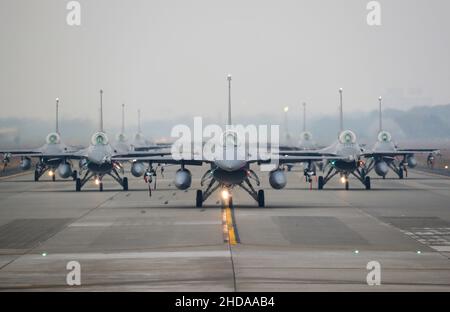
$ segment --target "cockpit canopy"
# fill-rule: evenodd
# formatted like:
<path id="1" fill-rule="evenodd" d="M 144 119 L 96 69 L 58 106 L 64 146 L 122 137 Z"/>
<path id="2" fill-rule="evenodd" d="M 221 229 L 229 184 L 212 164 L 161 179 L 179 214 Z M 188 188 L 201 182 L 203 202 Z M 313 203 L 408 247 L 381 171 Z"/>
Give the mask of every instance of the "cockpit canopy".
<path id="1" fill-rule="evenodd" d="M 312 134 L 310 132 L 306 131 L 304 132 L 302 132 L 300 136 L 301 140 L 304 141 L 310 141 L 312 138 Z"/>
<path id="2" fill-rule="evenodd" d="M 392 138 L 390 133 L 386 131 L 380 131 L 378 135 L 378 141 L 384 143 L 392 142 L 391 141 Z"/>
<path id="3" fill-rule="evenodd" d="M 92 145 L 107 145 L 109 141 L 108 142 L 108 138 L 106 134 L 102 132 L 97 132 L 92 136 L 91 141 Z"/>
<path id="4" fill-rule="evenodd" d="M 120 133 L 117 135 L 117 141 L 120 142 L 126 142 L 127 139 L 125 135 L 126 134 Z"/>
<path id="5" fill-rule="evenodd" d="M 135 140 L 139 141 L 144 139 L 144 136 L 140 133 L 136 133 L 135 138 Z"/>
<path id="6" fill-rule="evenodd" d="M 232 146 L 237 147 L 239 144 L 238 136 L 237 132 L 230 130 L 223 132 L 222 143 L 222 145 L 225 146 Z"/>
<path id="7" fill-rule="evenodd" d="M 339 136 L 339 142 L 342 144 L 355 144 L 356 142 L 356 135 L 353 131 L 349 130 L 345 130 L 344 132 L 343 130 Z"/>
<path id="8" fill-rule="evenodd" d="M 46 140 L 47 144 L 59 144 L 61 141 L 60 137 L 58 133 L 51 133 L 47 135 Z"/>

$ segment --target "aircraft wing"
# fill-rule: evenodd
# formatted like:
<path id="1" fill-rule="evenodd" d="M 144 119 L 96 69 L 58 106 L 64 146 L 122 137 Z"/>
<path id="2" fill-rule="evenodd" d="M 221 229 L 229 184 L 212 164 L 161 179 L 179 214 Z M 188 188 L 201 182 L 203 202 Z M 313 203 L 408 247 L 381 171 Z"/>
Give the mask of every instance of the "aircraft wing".
<path id="1" fill-rule="evenodd" d="M 328 156 L 331 157 L 335 157 L 338 155 L 331 153 L 323 152 L 319 150 L 281 150 L 276 154 L 287 156 L 291 156 L 320 157 Z"/>
<path id="2" fill-rule="evenodd" d="M 191 165 L 201 166 L 205 162 L 210 162 L 206 160 L 184 159 L 175 159 L 169 155 L 172 153 L 164 153 L 167 155 L 160 155 L 161 153 L 157 155 L 153 156 L 142 156 L 132 157 L 124 156 L 126 157 L 120 156 L 116 156 L 111 159 L 118 161 L 128 161 L 133 160 L 148 163 L 160 164 Z"/>
<path id="3" fill-rule="evenodd" d="M 136 160 L 141 160 L 145 158 L 156 157 L 163 157 L 169 155 L 171 155 L 171 152 L 166 152 L 160 151 L 162 152 L 148 151 L 131 151 L 133 152 L 120 153 L 115 155 L 110 159 L 119 161 Z"/>
<path id="4" fill-rule="evenodd" d="M 284 155 L 280 155 L 278 159 L 274 158 L 265 160 L 257 160 L 257 159 L 249 161 L 250 162 L 257 162 L 262 164 L 265 163 L 270 163 L 278 161 L 279 164 L 294 163 L 299 163 L 311 161 L 333 160 L 349 160 L 349 157 L 345 156 L 331 155 L 332 156 L 326 155 L 318 155 L 312 156 L 304 155 L 306 156 L 300 155 L 296 156 Z"/>
<path id="5" fill-rule="evenodd" d="M 153 145 L 135 147 L 137 146 L 132 147 L 134 148 L 134 151 L 144 151 L 155 150 L 169 148 L 173 145 L 171 144 L 155 144 Z"/>
<path id="6" fill-rule="evenodd" d="M 414 154 L 427 153 L 425 154 L 433 153 L 437 153 L 440 151 L 436 149 L 398 149 L 394 151 L 372 151 L 365 153 L 361 154 L 365 157 L 377 157 L 388 156 L 386 157 L 404 156 Z"/>

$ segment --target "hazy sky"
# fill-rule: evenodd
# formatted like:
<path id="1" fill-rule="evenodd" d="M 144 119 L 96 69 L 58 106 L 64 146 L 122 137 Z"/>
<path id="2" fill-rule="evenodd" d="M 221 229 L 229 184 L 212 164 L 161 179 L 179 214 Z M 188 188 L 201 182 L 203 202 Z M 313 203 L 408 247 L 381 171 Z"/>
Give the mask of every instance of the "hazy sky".
<path id="1" fill-rule="evenodd" d="M 376 110 L 378 95 L 385 96 L 385 107 L 406 108 L 417 105 L 450 104 L 450 0 L 380 0 L 382 26 L 367 26 L 367 1 L 361 0 L 288 0 L 159 0 L 81 0 L 81 26 L 68 26 L 66 20 L 68 0 L 0 0 L 0 101 L 2 117 L 19 116 L 53 119 L 54 98 L 61 97 L 62 113 L 66 118 L 85 118 L 98 119 L 98 89 L 104 88 L 105 124 L 120 123 L 121 102 L 127 103 L 129 124 L 134 123 L 137 107 L 142 109 L 144 119 L 159 119 L 180 116 L 202 115 L 217 118 L 222 110 L 222 118 L 226 116 L 227 72 L 233 75 L 233 115 L 266 114 L 279 115 L 286 104 L 298 113 L 300 102 L 307 101 L 310 114 L 337 113 L 338 87 L 344 87 L 345 110 Z"/>

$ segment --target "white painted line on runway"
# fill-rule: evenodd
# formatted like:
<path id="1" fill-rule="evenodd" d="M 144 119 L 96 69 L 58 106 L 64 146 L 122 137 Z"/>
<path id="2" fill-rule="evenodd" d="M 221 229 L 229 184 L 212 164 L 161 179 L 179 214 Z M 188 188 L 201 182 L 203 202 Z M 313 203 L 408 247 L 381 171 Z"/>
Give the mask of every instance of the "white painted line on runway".
<path id="1" fill-rule="evenodd" d="M 229 251 L 225 250 L 215 250 L 211 251 L 184 251 L 162 252 L 131 252 L 109 253 L 97 253 L 55 254 L 48 253 L 44 258 L 42 255 L 25 255 L 20 258 L 22 260 L 55 260 L 110 260 L 133 259 L 145 259 L 168 258 L 184 258 L 229 257 Z"/>

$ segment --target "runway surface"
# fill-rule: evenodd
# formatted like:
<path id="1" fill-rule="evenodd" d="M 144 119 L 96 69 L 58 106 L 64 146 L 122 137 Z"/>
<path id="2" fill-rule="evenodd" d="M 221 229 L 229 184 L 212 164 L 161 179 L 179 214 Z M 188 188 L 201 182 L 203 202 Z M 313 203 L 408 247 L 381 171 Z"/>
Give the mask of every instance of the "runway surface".
<path id="1" fill-rule="evenodd" d="M 223 207 L 217 193 L 211 196 L 202 208 L 195 208 L 195 191 L 199 186 L 199 178 L 207 168 L 193 168 L 193 187 L 188 191 L 176 190 L 172 182 L 175 166 L 165 170 L 165 178 L 158 178 L 158 189 L 149 197 L 147 186 L 141 179 L 130 178 L 130 191 L 123 191 L 111 180 L 105 180 L 105 191 L 100 193 L 92 182 L 81 193 L 76 193 L 73 180 L 52 182 L 45 176 L 41 182 L 32 182 L 32 174 L 27 174 L 0 180 L 0 290 L 101 291 L 387 291 L 395 290 L 414 291 L 450 291 L 450 178 L 411 170 L 408 179 L 372 179 L 372 190 L 366 191 L 358 181 L 350 180 L 350 191 L 345 191 L 337 179 L 327 184 L 324 191 L 309 190 L 300 171 L 290 172 L 286 189 L 278 191 L 270 188 L 266 173 L 261 173 L 262 187 L 266 193 L 266 208 L 258 208 L 253 199 L 238 189 L 233 192 L 234 207 Z M 66 282 L 68 261 L 79 261 L 81 268 L 81 286 L 68 286 Z M 366 277 L 369 272 L 366 267 L 369 261 L 378 261 L 381 266 L 381 286 L 367 286 Z"/>

